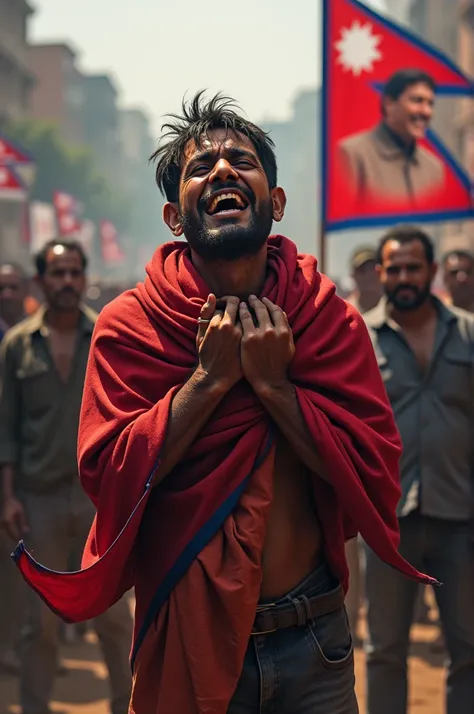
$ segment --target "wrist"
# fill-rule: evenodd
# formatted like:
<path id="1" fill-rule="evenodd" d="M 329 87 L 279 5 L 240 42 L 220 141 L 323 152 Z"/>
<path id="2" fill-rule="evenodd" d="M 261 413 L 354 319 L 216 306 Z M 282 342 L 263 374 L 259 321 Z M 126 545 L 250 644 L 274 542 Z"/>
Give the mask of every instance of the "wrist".
<path id="1" fill-rule="evenodd" d="M 229 384 L 225 379 L 215 377 L 208 372 L 199 365 L 196 369 L 191 378 L 191 380 L 196 387 L 217 398 L 225 396 L 233 385 Z"/>
<path id="2" fill-rule="evenodd" d="M 272 401 L 284 398 L 291 392 L 293 392 L 293 384 L 286 378 L 281 378 L 283 379 L 268 381 L 270 380 L 261 380 L 251 384 L 252 388 L 257 396 L 263 401 Z"/>

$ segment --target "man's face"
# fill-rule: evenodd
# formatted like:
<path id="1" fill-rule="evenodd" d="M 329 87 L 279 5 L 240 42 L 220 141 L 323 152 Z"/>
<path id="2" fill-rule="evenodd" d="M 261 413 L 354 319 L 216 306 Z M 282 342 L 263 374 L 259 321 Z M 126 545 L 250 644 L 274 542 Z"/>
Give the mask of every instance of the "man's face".
<path id="1" fill-rule="evenodd" d="M 0 317 L 11 327 L 23 317 L 24 301 L 26 294 L 26 282 L 13 265 L 4 265 L 0 267 Z"/>
<path id="2" fill-rule="evenodd" d="M 428 264 L 424 246 L 418 239 L 405 244 L 400 244 L 396 239 L 386 243 L 383 250 L 382 259 L 382 264 L 378 266 L 379 276 L 387 298 L 397 310 L 404 311 L 416 310 L 430 297 L 431 285 L 436 273 L 436 264 Z"/>
<path id="3" fill-rule="evenodd" d="M 56 246 L 48 251 L 46 258 L 46 273 L 38 279 L 44 293 L 48 305 L 55 310 L 67 312 L 74 311 L 78 308 L 85 286 L 85 274 L 80 254 L 75 249 L 68 249 L 63 246 Z"/>
<path id="4" fill-rule="evenodd" d="M 228 132 L 222 129 L 210 132 L 209 137 L 203 137 L 200 147 L 191 141 L 186 148 L 182 169 L 178 206 L 173 208 L 174 204 L 165 205 L 165 220 L 177 236 L 183 232 L 192 250 L 202 258 L 208 260 L 234 260 L 257 253 L 265 243 L 270 233 L 273 220 L 281 220 L 284 208 L 284 192 L 280 189 L 270 190 L 266 175 L 253 145 L 245 136 Z M 172 219 L 177 221 L 177 228 Z"/>
<path id="5" fill-rule="evenodd" d="M 376 260 L 367 260 L 353 271 L 353 279 L 360 293 L 369 292 L 373 292 L 380 288 L 380 283 L 376 268 Z"/>
<path id="6" fill-rule="evenodd" d="M 444 279 L 445 285 L 455 305 L 461 306 L 471 306 L 474 302 L 474 260 L 468 256 L 462 256 L 452 255 L 447 258 L 444 267 Z"/>
<path id="7" fill-rule="evenodd" d="M 420 82 L 407 87 L 397 100 L 388 97 L 384 99 L 385 119 L 389 127 L 394 131 L 407 140 L 416 141 L 424 138 L 433 116 L 435 95 L 430 85 Z"/>

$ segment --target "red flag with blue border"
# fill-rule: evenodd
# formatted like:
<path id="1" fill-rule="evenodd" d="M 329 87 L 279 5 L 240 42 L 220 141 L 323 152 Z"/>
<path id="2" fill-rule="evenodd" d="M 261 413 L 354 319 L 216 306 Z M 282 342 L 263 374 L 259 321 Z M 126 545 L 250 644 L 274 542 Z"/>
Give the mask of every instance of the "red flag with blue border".
<path id="1" fill-rule="evenodd" d="M 432 183 L 417 195 L 407 196 L 383 189 L 382 184 L 370 186 L 359 173 L 355 179 L 348 169 L 348 164 L 343 160 L 345 148 L 369 141 L 382 120 L 381 101 L 383 88 L 392 75 L 403 69 L 417 69 L 430 75 L 436 86 L 436 95 L 470 96 L 474 94 L 473 80 L 468 77 L 443 53 L 408 31 L 370 9 L 358 0 L 323 0 L 323 109 L 322 132 L 322 209 L 324 230 L 388 225 L 398 221 L 431 222 L 470 218 L 474 216 L 473 185 L 464 169 L 433 129 L 428 130 L 416 150 L 422 152 L 429 168 L 434 167 Z"/>

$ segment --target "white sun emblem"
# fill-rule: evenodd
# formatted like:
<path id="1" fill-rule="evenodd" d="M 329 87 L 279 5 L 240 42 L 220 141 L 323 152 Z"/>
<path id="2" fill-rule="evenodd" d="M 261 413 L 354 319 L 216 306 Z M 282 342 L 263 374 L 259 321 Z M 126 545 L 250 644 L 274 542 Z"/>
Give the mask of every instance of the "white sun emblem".
<path id="1" fill-rule="evenodd" d="M 382 39 L 381 35 L 376 35 L 372 34 L 372 24 L 368 22 L 363 25 L 358 21 L 354 21 L 350 28 L 342 28 L 341 33 L 341 38 L 334 45 L 339 52 L 338 63 L 342 64 L 345 71 L 351 71 L 355 76 L 359 76 L 362 71 L 371 72 L 373 69 L 373 63 L 383 57 L 379 50 L 379 46 Z"/>

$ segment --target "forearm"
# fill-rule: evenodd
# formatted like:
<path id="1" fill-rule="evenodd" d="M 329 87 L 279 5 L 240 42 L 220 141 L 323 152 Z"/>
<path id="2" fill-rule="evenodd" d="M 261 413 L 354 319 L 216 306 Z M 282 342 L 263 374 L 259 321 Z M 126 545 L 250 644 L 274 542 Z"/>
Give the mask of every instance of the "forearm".
<path id="1" fill-rule="evenodd" d="M 153 485 L 160 483 L 183 458 L 225 395 L 227 390 L 212 380 L 203 372 L 198 369 L 176 394 L 172 402 L 166 434 L 159 466 L 155 474 Z"/>
<path id="2" fill-rule="evenodd" d="M 289 380 L 276 387 L 265 386 L 258 390 L 257 394 L 264 407 L 282 433 L 286 438 L 299 458 L 310 470 L 328 481 L 327 468 L 322 459 L 311 436 L 300 409 L 295 388 Z"/>
<path id="3" fill-rule="evenodd" d="M 3 502 L 15 497 L 15 490 L 14 486 L 15 480 L 15 469 L 13 464 L 3 464 L 0 466 L 1 482 L 1 497 Z"/>

